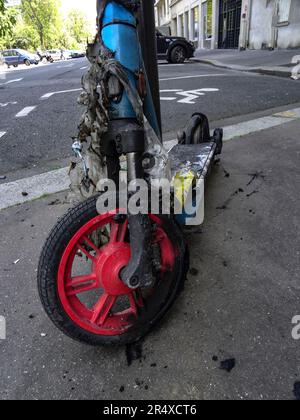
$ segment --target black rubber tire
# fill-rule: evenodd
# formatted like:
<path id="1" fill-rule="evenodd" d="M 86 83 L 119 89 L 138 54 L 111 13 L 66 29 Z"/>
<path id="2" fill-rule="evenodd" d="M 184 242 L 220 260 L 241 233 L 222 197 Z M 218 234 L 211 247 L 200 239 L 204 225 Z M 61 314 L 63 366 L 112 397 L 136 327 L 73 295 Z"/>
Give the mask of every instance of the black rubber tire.
<path id="1" fill-rule="evenodd" d="M 179 45 L 177 46 L 176 46 L 171 50 L 170 57 L 170 61 L 174 64 L 180 64 L 184 63 L 187 58 L 187 54 L 186 50 L 183 46 Z"/>
<path id="2" fill-rule="evenodd" d="M 216 155 L 221 155 L 223 147 L 223 143 L 224 131 L 223 129 L 218 128 L 214 130 L 213 138 L 216 144 L 217 144 Z"/>
<path id="3" fill-rule="evenodd" d="M 29 60 L 25 60 L 24 63 L 28 68 L 31 64 Z"/>
<path id="4" fill-rule="evenodd" d="M 70 319 L 64 310 L 60 301 L 57 288 L 57 275 L 60 262 L 64 251 L 67 245 L 76 232 L 87 222 L 98 215 L 96 208 L 97 195 L 71 209 L 60 219 L 50 234 L 44 246 L 40 259 L 38 271 L 38 288 L 41 301 L 49 317 L 56 326 L 67 335 L 75 340 L 96 346 L 105 345 L 123 345 L 136 342 L 146 335 L 161 319 L 169 310 L 179 294 L 183 289 L 188 269 L 188 253 L 181 229 L 177 225 L 173 218 L 165 216 L 160 216 L 164 224 L 164 229 L 169 236 L 173 245 L 175 244 L 179 251 L 176 260 L 174 270 L 170 275 L 174 278 L 171 283 L 171 287 L 167 289 L 165 300 L 157 305 L 156 312 L 152 313 L 148 306 L 135 325 L 122 335 L 116 336 L 105 336 L 93 334 L 81 328 Z"/>
<path id="5" fill-rule="evenodd" d="M 15 68 L 17 68 L 19 66 L 16 64 L 12 66 Z"/>
<path id="6" fill-rule="evenodd" d="M 210 136 L 209 123 L 206 115 L 200 113 L 196 113 L 192 115 L 192 116 L 187 125 L 185 129 L 185 144 L 200 144 L 205 143 L 210 141 Z"/>

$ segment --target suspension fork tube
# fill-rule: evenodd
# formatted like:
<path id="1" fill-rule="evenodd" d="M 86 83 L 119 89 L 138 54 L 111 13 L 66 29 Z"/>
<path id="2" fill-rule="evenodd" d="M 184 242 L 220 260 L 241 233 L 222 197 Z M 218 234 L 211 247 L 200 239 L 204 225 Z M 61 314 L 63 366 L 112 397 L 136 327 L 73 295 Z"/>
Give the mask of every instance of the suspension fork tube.
<path id="1" fill-rule="evenodd" d="M 131 257 L 129 264 L 123 270 L 121 274 L 122 281 L 129 287 L 133 289 L 140 287 L 148 287 L 152 285 L 152 250 L 151 246 L 152 228 L 148 214 L 131 214 L 129 209 L 128 213 L 129 229 L 130 233 Z M 143 152 L 132 152 L 127 154 L 127 160 L 128 182 L 129 182 L 144 178 L 144 172 L 142 164 Z M 130 199 L 132 192 L 129 192 L 128 199 Z"/>

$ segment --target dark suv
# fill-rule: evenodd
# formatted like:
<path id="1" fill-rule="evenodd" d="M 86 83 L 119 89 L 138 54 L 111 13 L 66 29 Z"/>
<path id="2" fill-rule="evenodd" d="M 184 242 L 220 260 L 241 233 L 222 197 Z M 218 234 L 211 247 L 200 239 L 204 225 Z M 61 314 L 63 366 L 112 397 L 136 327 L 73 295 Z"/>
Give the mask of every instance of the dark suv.
<path id="1" fill-rule="evenodd" d="M 185 62 L 185 60 L 189 59 L 194 56 L 195 48 L 194 43 L 182 37 L 178 37 L 166 36 L 162 34 L 159 30 L 156 30 L 157 42 L 157 50 L 159 59 L 167 59 L 169 62 L 178 64 Z"/>

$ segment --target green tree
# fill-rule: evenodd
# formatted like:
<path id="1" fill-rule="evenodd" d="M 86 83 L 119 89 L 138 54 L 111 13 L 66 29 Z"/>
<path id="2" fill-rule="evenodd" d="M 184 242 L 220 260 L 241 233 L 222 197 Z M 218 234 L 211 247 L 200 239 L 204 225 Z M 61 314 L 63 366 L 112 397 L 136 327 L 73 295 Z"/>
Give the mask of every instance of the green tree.
<path id="1" fill-rule="evenodd" d="M 38 34 L 34 27 L 25 24 L 22 19 L 18 19 L 16 26 L 15 26 L 12 34 L 6 38 L 8 45 L 13 48 L 18 48 L 35 51 L 39 48 L 40 42 Z"/>
<path id="2" fill-rule="evenodd" d="M 24 21 L 27 26 L 32 27 L 37 31 L 39 37 L 40 45 L 43 49 L 46 47 L 50 47 L 53 43 L 54 39 L 57 39 L 57 35 L 61 28 L 61 21 L 59 12 L 60 0 L 22 0 L 22 4 L 21 8 Z"/>
<path id="3" fill-rule="evenodd" d="M 88 37 L 90 36 L 89 23 L 86 16 L 82 11 L 74 9 L 69 14 L 67 20 L 67 30 L 70 35 L 76 42 L 79 45 L 85 44 Z"/>
<path id="4" fill-rule="evenodd" d="M 5 0 L 0 0 L 0 38 L 4 38 L 7 35 L 12 33 L 14 25 L 16 24 L 16 17 L 17 13 L 15 8 L 6 8 L 5 5 Z"/>

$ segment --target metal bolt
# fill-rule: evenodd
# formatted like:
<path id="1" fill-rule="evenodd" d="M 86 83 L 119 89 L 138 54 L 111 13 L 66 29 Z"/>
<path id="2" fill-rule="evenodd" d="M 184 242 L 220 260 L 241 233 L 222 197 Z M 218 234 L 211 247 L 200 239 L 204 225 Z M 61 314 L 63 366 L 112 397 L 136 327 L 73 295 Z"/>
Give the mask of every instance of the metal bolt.
<path id="1" fill-rule="evenodd" d="M 130 287 L 137 287 L 139 284 L 139 278 L 136 276 L 134 276 L 130 279 L 129 284 L 130 282 Z"/>

